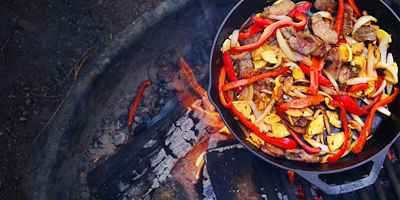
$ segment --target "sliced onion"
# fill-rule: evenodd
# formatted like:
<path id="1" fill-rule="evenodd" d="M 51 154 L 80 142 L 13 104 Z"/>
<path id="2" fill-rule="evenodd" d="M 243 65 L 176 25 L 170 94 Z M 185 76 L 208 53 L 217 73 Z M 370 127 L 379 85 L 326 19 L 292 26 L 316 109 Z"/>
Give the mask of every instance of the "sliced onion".
<path id="1" fill-rule="evenodd" d="M 292 21 L 294 20 L 290 17 L 285 15 L 268 15 L 267 18 L 280 21 L 283 20 Z"/>
<path id="2" fill-rule="evenodd" d="M 261 92 L 269 94 L 272 94 L 272 91 L 270 90 L 264 89 L 260 89 L 260 93 Z"/>
<path id="3" fill-rule="evenodd" d="M 248 101 L 253 101 L 254 91 L 253 84 L 251 84 L 250 86 L 249 84 L 248 97 Z"/>
<path id="4" fill-rule="evenodd" d="M 249 53 L 249 51 L 245 51 L 247 52 L 235 53 L 231 53 L 230 55 L 233 60 L 237 60 L 245 58 Z"/>
<path id="5" fill-rule="evenodd" d="M 345 39 L 347 43 L 351 46 L 353 46 L 359 42 L 355 40 L 351 37 L 349 36 L 346 36 Z"/>
<path id="6" fill-rule="evenodd" d="M 370 77 L 375 77 L 376 73 L 373 71 L 374 61 L 375 58 L 374 55 L 373 45 L 371 44 L 369 44 L 368 47 L 368 52 L 367 69 L 367 76 Z"/>
<path id="7" fill-rule="evenodd" d="M 348 126 L 352 126 L 359 132 L 363 131 L 362 130 L 362 128 L 358 122 L 354 120 L 348 120 Z"/>
<path id="8" fill-rule="evenodd" d="M 388 53 L 387 57 L 387 61 L 386 61 L 388 65 L 392 65 L 394 62 L 393 56 L 392 53 Z"/>
<path id="9" fill-rule="evenodd" d="M 391 112 L 386 108 L 382 106 L 377 109 L 377 110 L 387 116 L 390 116 L 391 114 Z M 368 104 L 372 102 L 372 100 L 370 99 L 364 98 L 360 98 L 367 104 Z"/>
<path id="10" fill-rule="evenodd" d="M 330 88 L 324 86 L 320 86 L 320 87 L 323 91 L 324 92 L 329 95 L 338 95 L 338 93 L 334 90 Z"/>
<path id="11" fill-rule="evenodd" d="M 266 108 L 259 118 L 257 120 L 256 118 L 256 123 L 260 122 L 260 121 L 268 115 L 272 109 L 275 103 L 275 99 L 273 98 L 272 97 Z"/>
<path id="12" fill-rule="evenodd" d="M 324 73 L 331 82 L 334 87 L 337 93 L 338 91 L 339 93 L 339 88 L 337 83 L 333 77 L 329 72 L 324 69 L 323 70 Z"/>
<path id="13" fill-rule="evenodd" d="M 353 36 L 355 32 L 363 25 L 368 22 L 372 21 L 377 22 L 377 19 L 372 16 L 368 15 L 360 17 L 354 25 L 353 27 L 352 34 Z"/>
<path id="14" fill-rule="evenodd" d="M 351 78 L 347 80 L 346 84 L 349 85 L 354 85 L 362 83 L 368 83 L 368 81 L 373 80 L 374 80 L 373 78 L 369 77 L 357 77 L 355 78 Z"/>
<path id="15" fill-rule="evenodd" d="M 274 66 L 270 67 L 264 67 L 267 69 L 274 69 L 278 67 L 279 67 L 282 62 L 282 52 L 279 48 L 278 51 L 279 49 L 278 53 L 278 57 L 277 62 Z"/>
<path id="16" fill-rule="evenodd" d="M 302 56 L 302 60 L 300 60 L 302 63 L 308 66 L 311 66 L 312 65 L 312 61 L 309 57 L 300 55 Z"/>
<path id="17" fill-rule="evenodd" d="M 305 38 L 309 38 L 313 40 L 315 42 L 313 43 L 318 43 L 317 39 L 312 35 L 313 34 L 302 32 L 297 33 L 302 37 Z"/>
<path id="18" fill-rule="evenodd" d="M 387 83 L 386 87 L 386 91 L 387 95 L 391 95 L 393 87 L 393 85 L 389 83 Z"/>
<path id="19" fill-rule="evenodd" d="M 276 36 L 279 46 L 287 58 L 288 58 L 293 61 L 297 61 L 297 60 L 294 53 L 293 52 L 290 48 L 289 44 L 288 43 L 284 38 L 279 28 L 278 30 L 277 28 L 276 32 Z"/>
<path id="20" fill-rule="evenodd" d="M 386 86 L 387 82 L 384 78 L 384 80 L 382 82 L 381 86 L 379 88 L 372 96 L 372 97 L 376 97 L 378 95 L 382 92 L 383 92 Z"/>
<path id="21" fill-rule="evenodd" d="M 322 18 L 326 18 L 332 20 L 333 19 L 331 15 L 332 14 L 326 11 L 320 11 L 314 14 L 313 15 L 313 16 L 319 14 Z"/>
<path id="22" fill-rule="evenodd" d="M 381 58 L 381 62 L 386 63 L 387 63 L 387 55 L 388 43 L 388 39 L 387 37 L 385 38 L 380 42 L 379 47 Z"/>
<path id="23" fill-rule="evenodd" d="M 364 122 L 362 120 L 359 116 L 354 114 L 350 114 L 353 119 L 362 127 L 364 127 Z"/>
<path id="24" fill-rule="evenodd" d="M 308 142 L 309 144 L 315 148 L 319 148 L 318 147 L 322 150 L 321 151 L 327 152 L 331 152 L 330 151 L 327 145 L 322 144 L 316 141 L 309 137 L 304 137 L 304 140 Z"/>
<path id="25" fill-rule="evenodd" d="M 327 131 L 327 132 L 330 136 L 331 132 L 331 128 L 328 117 L 326 113 L 327 112 L 323 112 L 323 117 L 325 125 L 325 127 Z"/>
<path id="26" fill-rule="evenodd" d="M 318 94 L 320 94 L 327 97 L 331 100 L 333 99 L 330 95 L 322 91 L 318 91 Z"/>
<path id="27" fill-rule="evenodd" d="M 297 90 L 293 90 L 293 92 L 297 97 L 302 98 L 307 97 L 307 95 L 306 95 L 301 92 Z"/>
<path id="28" fill-rule="evenodd" d="M 235 29 L 232 33 L 231 47 L 235 47 L 237 45 L 239 34 L 239 29 Z"/>
<path id="29" fill-rule="evenodd" d="M 261 114 L 259 110 L 258 111 L 256 104 L 252 101 L 248 101 L 248 102 L 250 106 L 253 111 L 253 112 L 257 119 L 258 118 L 262 115 Z"/>

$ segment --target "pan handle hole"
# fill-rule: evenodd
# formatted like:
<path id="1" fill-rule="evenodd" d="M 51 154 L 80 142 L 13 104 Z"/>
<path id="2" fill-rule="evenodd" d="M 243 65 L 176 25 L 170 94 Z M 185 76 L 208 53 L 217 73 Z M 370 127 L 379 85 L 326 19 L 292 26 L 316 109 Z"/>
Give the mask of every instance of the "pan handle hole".
<path id="1" fill-rule="evenodd" d="M 318 176 L 320 180 L 330 185 L 338 185 L 345 184 L 345 183 L 357 181 L 366 177 L 368 177 L 371 171 L 373 164 L 372 160 L 358 167 L 348 170 L 341 172 L 330 174 L 321 174 Z"/>

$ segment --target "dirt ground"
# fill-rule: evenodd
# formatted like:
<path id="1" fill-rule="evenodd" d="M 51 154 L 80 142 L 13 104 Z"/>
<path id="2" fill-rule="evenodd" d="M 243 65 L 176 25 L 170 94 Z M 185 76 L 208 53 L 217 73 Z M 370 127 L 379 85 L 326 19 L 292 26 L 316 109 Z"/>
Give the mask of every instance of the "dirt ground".
<path id="1" fill-rule="evenodd" d="M 23 0 L 1 0 L 0 5 L 0 140 L 0 199 L 24 199 L 24 190 L 22 184 L 22 176 L 30 169 L 29 160 L 29 153 L 34 147 L 34 140 L 49 120 L 66 94 L 74 79 L 74 75 L 79 75 L 79 71 L 84 70 L 86 66 L 97 54 L 121 30 L 144 12 L 152 8 L 163 0 L 117 0 L 113 1 L 95 0 L 80 1 L 74 0 L 47 1 L 41 0 L 28 1 Z"/>

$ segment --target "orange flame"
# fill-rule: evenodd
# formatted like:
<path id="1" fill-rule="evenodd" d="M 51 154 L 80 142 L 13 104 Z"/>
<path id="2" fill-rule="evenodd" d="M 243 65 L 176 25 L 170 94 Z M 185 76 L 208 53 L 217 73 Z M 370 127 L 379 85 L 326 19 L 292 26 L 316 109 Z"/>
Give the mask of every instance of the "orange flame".
<path id="1" fill-rule="evenodd" d="M 287 172 L 289 180 L 291 184 L 294 184 L 294 172 L 289 170 Z"/>
<path id="2" fill-rule="evenodd" d="M 202 166 L 203 168 L 204 162 L 204 156 L 205 152 L 201 153 L 197 159 L 195 164 L 197 168 L 197 172 L 195 177 L 197 181 L 200 177 L 201 171 Z"/>

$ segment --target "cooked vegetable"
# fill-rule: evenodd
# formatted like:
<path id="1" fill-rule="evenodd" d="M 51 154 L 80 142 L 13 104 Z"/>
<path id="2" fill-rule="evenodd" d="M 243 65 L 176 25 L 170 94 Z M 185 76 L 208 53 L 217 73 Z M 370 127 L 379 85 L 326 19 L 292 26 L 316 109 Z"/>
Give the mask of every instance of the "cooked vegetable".
<path id="1" fill-rule="evenodd" d="M 398 89 L 394 85 L 398 83 L 398 67 L 388 46 L 392 41 L 391 35 L 377 25 L 370 25 L 378 20 L 369 15 L 363 16 L 353 0 L 347 0 L 345 5 L 344 0 L 338 0 L 338 7 L 334 0 L 316 1 L 314 6 L 320 11 L 311 15 L 310 10 L 313 5 L 309 2 L 300 2 L 296 4 L 289 0 L 279 0 L 272 6 L 266 7 L 262 13 L 254 14 L 238 29 L 234 31 L 223 43 L 221 48 L 223 62 L 218 80 L 218 92 L 222 105 L 231 110 L 246 135 L 246 140 L 271 156 L 284 157 L 290 160 L 309 162 L 336 162 L 350 152 L 360 153 L 367 139 L 372 136 L 370 133 L 376 110 L 388 116 L 392 115 L 387 106 L 398 94 Z M 366 115 L 368 119 L 364 120 L 360 117 Z M 353 118 L 348 120 L 347 113 Z M 306 26 L 309 20 L 310 15 L 310 26 Z M 338 132 L 336 128 L 344 130 Z"/>

